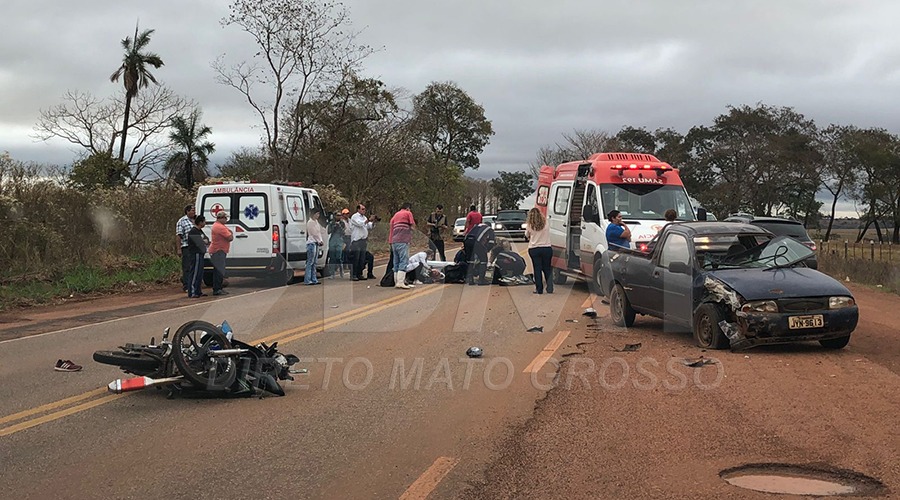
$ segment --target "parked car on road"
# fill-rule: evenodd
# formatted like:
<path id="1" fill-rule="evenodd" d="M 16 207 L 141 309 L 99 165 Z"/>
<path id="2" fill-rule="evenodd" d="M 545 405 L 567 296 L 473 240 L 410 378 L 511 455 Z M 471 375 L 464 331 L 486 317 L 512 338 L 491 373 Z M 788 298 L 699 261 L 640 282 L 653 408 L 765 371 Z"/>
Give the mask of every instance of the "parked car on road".
<path id="1" fill-rule="evenodd" d="M 817 269 L 816 245 L 810 237 L 802 223 L 796 220 L 776 217 L 758 217 L 748 214 L 734 214 L 723 220 L 727 222 L 739 222 L 748 223 L 765 229 L 771 232 L 777 236 L 788 236 L 801 243 L 811 249 L 813 253 L 809 258 L 804 261 L 804 264 L 813 269 Z"/>
<path id="2" fill-rule="evenodd" d="M 460 218 L 457 218 L 452 229 L 453 240 L 458 242 L 463 241 L 465 234 L 465 228 L 466 220 L 465 216 Z"/>
<path id="3" fill-rule="evenodd" d="M 527 210 L 500 210 L 494 221 L 493 228 L 497 237 L 504 237 L 512 239 L 525 239 L 525 224 L 527 216 Z"/>
<path id="4" fill-rule="evenodd" d="M 650 253 L 627 249 L 605 252 L 604 289 L 609 290 L 610 316 L 617 326 L 632 326 L 638 313 L 664 319 L 669 324 L 691 328 L 698 346 L 705 348 L 719 349 L 729 347 L 739 349 L 760 345 L 817 340 L 824 348 L 839 349 L 847 345 L 858 321 L 859 311 L 852 294 L 844 285 L 829 276 L 802 264 L 813 251 L 789 236 L 778 236 L 751 224 L 719 222 L 686 222 L 666 225 L 660 234 L 659 242 Z"/>

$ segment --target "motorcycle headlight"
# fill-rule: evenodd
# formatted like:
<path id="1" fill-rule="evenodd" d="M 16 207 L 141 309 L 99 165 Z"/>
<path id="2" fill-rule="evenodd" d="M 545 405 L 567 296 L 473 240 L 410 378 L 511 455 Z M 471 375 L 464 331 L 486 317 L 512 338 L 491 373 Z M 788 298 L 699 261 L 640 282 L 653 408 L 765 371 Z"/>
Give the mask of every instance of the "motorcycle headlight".
<path id="1" fill-rule="evenodd" d="M 745 303 L 741 308 L 741 311 L 747 313 L 774 313 L 778 312 L 778 307 L 776 302 L 771 300 L 767 300 L 765 301 L 753 301 Z"/>
<path id="2" fill-rule="evenodd" d="M 838 309 L 843 308 L 850 307 L 855 305 L 855 301 L 852 297 L 844 296 L 836 296 L 832 297 L 829 297 L 829 309 Z"/>

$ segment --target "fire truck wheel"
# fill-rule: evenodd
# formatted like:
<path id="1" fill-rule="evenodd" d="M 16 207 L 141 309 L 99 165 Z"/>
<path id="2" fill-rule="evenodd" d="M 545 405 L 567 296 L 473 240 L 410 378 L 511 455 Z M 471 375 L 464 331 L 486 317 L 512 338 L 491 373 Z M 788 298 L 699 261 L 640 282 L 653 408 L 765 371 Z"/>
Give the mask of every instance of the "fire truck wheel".
<path id="1" fill-rule="evenodd" d="M 552 268 L 552 275 L 553 283 L 557 285 L 565 285 L 567 281 L 568 277 L 564 274 L 557 268 Z"/>

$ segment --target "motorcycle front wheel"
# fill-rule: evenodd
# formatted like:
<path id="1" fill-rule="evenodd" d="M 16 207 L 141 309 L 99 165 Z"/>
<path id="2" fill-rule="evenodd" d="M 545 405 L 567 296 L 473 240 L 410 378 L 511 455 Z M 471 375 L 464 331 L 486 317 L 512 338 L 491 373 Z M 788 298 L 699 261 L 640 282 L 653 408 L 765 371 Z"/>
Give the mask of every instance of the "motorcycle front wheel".
<path id="1" fill-rule="evenodd" d="M 204 321 L 196 320 L 184 324 L 176 332 L 172 340 L 173 346 L 172 358 L 180 373 L 189 381 L 200 388 L 213 391 L 218 391 L 226 389 L 232 385 L 237 375 L 237 356 L 213 356 L 213 351 L 231 348 L 230 342 L 217 326 Z"/>

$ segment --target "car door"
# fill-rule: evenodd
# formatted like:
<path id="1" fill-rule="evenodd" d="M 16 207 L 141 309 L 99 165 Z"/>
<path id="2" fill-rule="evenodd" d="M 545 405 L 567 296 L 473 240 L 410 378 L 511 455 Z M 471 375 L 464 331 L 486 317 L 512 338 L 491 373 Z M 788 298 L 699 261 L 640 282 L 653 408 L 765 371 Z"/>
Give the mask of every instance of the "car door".
<path id="1" fill-rule="evenodd" d="M 303 265 L 306 258 L 306 222 L 307 206 L 302 192 L 297 191 L 295 192 L 288 192 L 283 195 L 286 218 L 286 222 L 282 220 L 284 228 L 284 234 L 286 259 L 290 262 L 292 267 L 296 268 Z"/>
<path id="2" fill-rule="evenodd" d="M 270 256 L 272 252 L 269 197 L 267 192 L 235 193 L 233 205 L 236 209 L 232 212 L 230 222 L 235 224 L 234 228 L 234 240 L 232 244 L 232 256 L 261 257 Z"/>
<path id="3" fill-rule="evenodd" d="M 584 216 L 585 212 L 583 208 L 582 213 L 580 246 L 582 270 L 586 270 L 586 266 L 592 266 L 594 251 L 605 239 L 602 234 L 603 230 L 597 218 L 599 215 L 599 204 L 598 193 L 596 186 L 593 182 L 589 182 L 585 191 L 585 196 L 582 206 L 591 206 L 591 214 L 594 214 L 593 220 L 585 220 Z"/>
<path id="4" fill-rule="evenodd" d="M 553 185 L 551 189 L 551 201 L 547 211 L 547 219 L 549 230 L 549 236 L 551 244 L 554 248 L 554 260 L 558 257 L 563 259 L 561 262 L 555 263 L 555 267 L 567 267 L 567 263 L 565 260 L 566 251 L 560 249 L 566 249 L 568 234 L 568 213 L 572 191 L 572 182 L 564 183 L 560 182 Z"/>
<path id="5" fill-rule="evenodd" d="M 652 275 L 653 284 L 651 288 L 656 298 L 655 308 L 665 320 L 682 325 L 690 325 L 693 312 L 693 301 L 692 293 L 693 273 L 674 273 L 669 270 L 672 263 L 684 263 L 691 269 L 692 263 L 689 241 L 686 236 L 678 233 L 671 233 L 665 239 Z"/>

